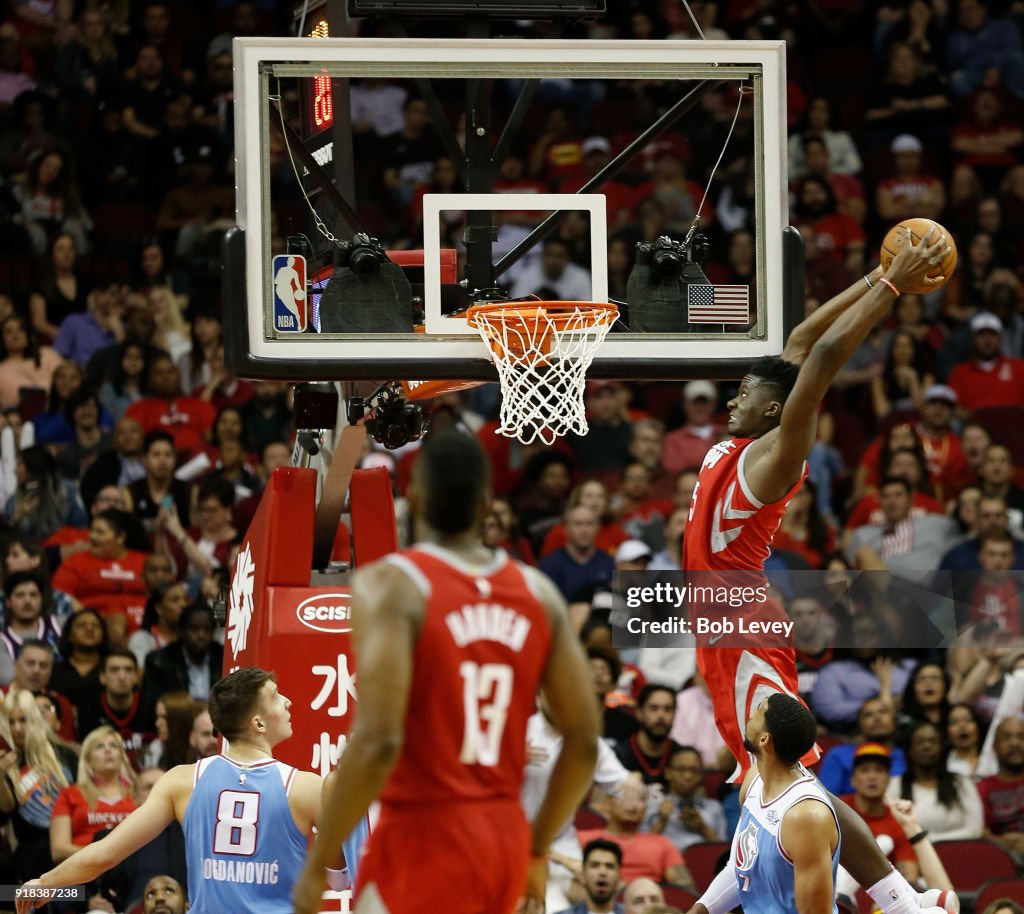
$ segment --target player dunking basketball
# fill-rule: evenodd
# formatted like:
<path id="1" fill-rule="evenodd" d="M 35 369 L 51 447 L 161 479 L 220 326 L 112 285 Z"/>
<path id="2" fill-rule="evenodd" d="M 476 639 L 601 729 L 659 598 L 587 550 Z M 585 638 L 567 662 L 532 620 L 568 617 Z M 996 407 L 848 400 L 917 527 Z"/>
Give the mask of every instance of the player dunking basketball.
<path id="1" fill-rule="evenodd" d="M 526 892 L 526 911 L 542 911 L 549 844 L 574 811 L 591 780 L 597 751 L 598 716 L 581 648 L 568 622 L 565 606 L 552 583 L 537 572 L 483 546 L 479 533 L 488 499 L 489 470 L 486 455 L 473 437 L 446 431 L 426 442 L 417 461 L 409 498 L 419 527 L 419 544 L 359 571 L 353 578 L 351 612 L 359 681 L 358 716 L 332 785 L 325 789 L 323 823 L 295 891 L 295 914 L 311 914 L 319 908 L 325 865 L 371 802 L 380 795 L 381 814 L 360 867 L 356 911 L 377 914 L 432 914 L 440 909 L 455 914 L 509 914 Z M 519 801 L 526 763 L 525 730 L 541 687 L 553 722 L 563 735 L 563 745 L 531 832 Z"/>
<path id="2" fill-rule="evenodd" d="M 689 521 L 684 539 L 682 567 L 689 571 L 761 571 L 786 507 L 806 476 L 806 459 L 816 439 L 816 412 L 835 375 L 866 338 L 876 323 L 888 314 L 901 289 L 928 283 L 941 284 L 943 277 L 926 279 L 927 272 L 943 260 L 948 248 L 945 236 L 929 230 L 916 246 L 909 237 L 884 274 L 880 267 L 816 310 L 792 332 L 781 358 L 764 358 L 755 363 L 741 381 L 737 396 L 728 404 L 730 439 L 714 445 L 706 456 L 692 496 Z M 738 762 L 737 778 L 745 775 L 752 758 L 743 743 L 744 727 L 760 703 L 772 693 L 798 694 L 795 655 L 790 645 L 748 643 L 743 648 L 715 647 L 715 635 L 698 637 L 697 663 L 712 698 L 718 729 Z M 843 834 L 843 864 L 888 914 L 917 908 L 920 898 L 884 858 L 859 816 L 833 797 Z M 758 620 L 786 619 L 783 608 L 772 602 L 756 607 Z M 814 749 L 804 760 L 812 763 L 818 756 Z M 924 902 L 936 904 L 931 894 Z"/>

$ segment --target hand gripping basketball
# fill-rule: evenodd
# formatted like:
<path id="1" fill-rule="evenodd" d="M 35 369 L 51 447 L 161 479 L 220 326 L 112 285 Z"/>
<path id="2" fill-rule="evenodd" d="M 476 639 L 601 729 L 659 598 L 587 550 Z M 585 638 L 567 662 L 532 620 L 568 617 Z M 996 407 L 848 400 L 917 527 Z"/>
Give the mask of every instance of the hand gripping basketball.
<path id="1" fill-rule="evenodd" d="M 933 273 L 935 268 L 941 264 L 951 251 L 951 247 L 946 235 L 939 226 L 932 224 L 915 245 L 910 227 L 902 229 L 905 233 L 904 242 L 885 271 L 883 278 L 900 292 L 911 291 L 919 293 L 937 288 L 945 282 L 947 277 Z"/>

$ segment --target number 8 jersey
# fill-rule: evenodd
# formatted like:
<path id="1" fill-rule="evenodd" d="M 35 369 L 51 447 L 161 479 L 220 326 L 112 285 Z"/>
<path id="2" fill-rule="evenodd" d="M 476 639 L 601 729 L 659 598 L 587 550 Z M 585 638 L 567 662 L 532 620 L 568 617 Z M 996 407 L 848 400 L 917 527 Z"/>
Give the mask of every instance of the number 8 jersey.
<path id="1" fill-rule="evenodd" d="M 291 914 L 291 892 L 305 859 L 307 840 L 294 821 L 287 797 L 296 769 L 271 758 L 244 766 L 224 756 L 213 756 L 196 762 L 193 791 L 185 811 L 183 827 L 189 838 L 186 850 L 190 910 L 203 914 L 237 911 L 258 911 L 262 914 Z"/>
<path id="2" fill-rule="evenodd" d="M 401 756 L 381 796 L 382 805 L 508 799 L 518 802 L 525 772 L 525 732 L 550 648 L 551 632 L 547 611 L 531 588 L 530 581 L 519 565 L 500 550 L 487 565 L 471 567 L 451 552 L 433 544 L 421 544 L 384 559 L 400 568 L 422 593 L 426 608 L 413 654 L 413 673 Z"/>

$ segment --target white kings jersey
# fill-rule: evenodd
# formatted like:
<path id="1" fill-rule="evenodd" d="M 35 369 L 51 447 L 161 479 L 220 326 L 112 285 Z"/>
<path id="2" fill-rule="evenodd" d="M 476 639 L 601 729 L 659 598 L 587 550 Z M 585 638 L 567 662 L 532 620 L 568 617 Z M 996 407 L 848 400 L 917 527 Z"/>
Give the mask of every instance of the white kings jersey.
<path id="1" fill-rule="evenodd" d="M 780 835 L 783 821 L 788 810 L 801 801 L 823 802 L 835 816 L 835 809 L 819 781 L 801 765 L 801 776 L 770 802 L 763 799 L 763 782 L 759 774 L 755 777 L 746 796 L 733 840 L 731 854 L 744 914 L 791 914 L 796 911 L 794 869 L 792 861 L 781 844 Z M 841 847 L 841 837 L 832 856 L 832 873 L 834 886 Z M 832 912 L 836 914 L 837 907 L 833 899 Z"/>

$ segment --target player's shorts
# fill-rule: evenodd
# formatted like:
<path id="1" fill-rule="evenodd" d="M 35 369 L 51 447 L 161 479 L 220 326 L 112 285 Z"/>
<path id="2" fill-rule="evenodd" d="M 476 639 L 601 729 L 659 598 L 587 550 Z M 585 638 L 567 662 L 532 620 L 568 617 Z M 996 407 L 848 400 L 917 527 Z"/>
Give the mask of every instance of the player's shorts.
<path id="1" fill-rule="evenodd" d="M 799 698 L 795 653 L 791 646 L 778 646 L 780 640 L 774 639 L 775 646 L 764 646 L 764 638 L 721 639 L 729 647 L 711 646 L 718 638 L 698 637 L 697 665 L 712 700 L 716 723 L 721 736 L 738 763 L 729 781 L 741 782 L 752 762 L 752 757 L 743 745 L 746 724 L 762 700 L 777 691 Z M 770 600 L 758 608 L 756 618 L 764 620 L 789 618 L 777 601 Z M 801 760 L 808 767 L 820 759 L 820 752 L 816 744 Z"/>
<path id="2" fill-rule="evenodd" d="M 374 884 L 389 914 L 511 914 L 524 893 L 529 859 L 531 831 L 518 800 L 486 801 L 382 807 L 380 818 L 371 835 L 365 856 L 360 866 L 356 896 L 367 887 Z"/>

